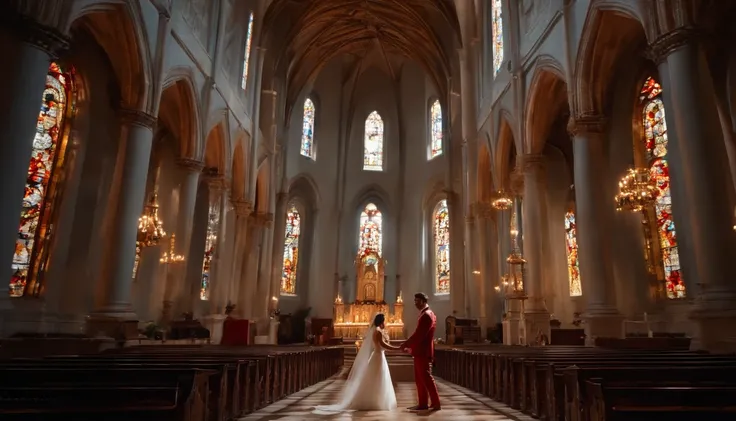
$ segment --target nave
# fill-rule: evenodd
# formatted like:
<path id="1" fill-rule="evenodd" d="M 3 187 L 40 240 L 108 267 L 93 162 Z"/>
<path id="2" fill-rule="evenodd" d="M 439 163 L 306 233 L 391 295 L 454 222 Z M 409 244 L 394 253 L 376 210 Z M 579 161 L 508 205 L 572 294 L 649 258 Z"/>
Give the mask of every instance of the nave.
<path id="1" fill-rule="evenodd" d="M 416 419 L 471 421 L 477 420 L 500 421 L 515 419 L 524 421 L 531 418 L 479 394 L 453 384 L 437 379 L 443 410 L 431 413 L 412 413 L 404 409 L 415 405 L 416 395 L 414 382 L 399 382 L 395 386 L 399 408 L 389 413 L 382 411 L 373 411 L 332 414 L 313 409 L 319 405 L 334 404 L 346 381 L 338 378 L 328 380 L 307 388 L 241 419 L 241 421 L 266 421 L 276 420 L 285 421 L 310 420 L 314 419 L 392 421 Z M 505 414 L 513 415 L 509 419 Z"/>

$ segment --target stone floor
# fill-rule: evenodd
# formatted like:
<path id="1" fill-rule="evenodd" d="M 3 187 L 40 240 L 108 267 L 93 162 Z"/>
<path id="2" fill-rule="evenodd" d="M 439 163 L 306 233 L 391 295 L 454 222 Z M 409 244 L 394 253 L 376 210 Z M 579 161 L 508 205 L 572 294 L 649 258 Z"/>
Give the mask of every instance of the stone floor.
<path id="1" fill-rule="evenodd" d="M 399 409 L 392 412 L 377 411 L 361 412 L 345 412 L 337 414 L 329 414 L 316 410 L 314 406 L 334 404 L 338 393 L 344 384 L 344 380 L 327 380 L 288 397 L 239 420 L 242 421 L 265 421 L 270 420 L 293 421 L 323 419 L 338 420 L 363 420 L 386 421 L 424 419 L 462 421 L 473 421 L 477 420 L 498 421 L 514 420 L 527 421 L 533 419 L 521 413 L 491 400 L 484 396 L 441 380 L 437 380 L 443 409 L 433 413 L 410 413 L 405 408 L 415 405 L 415 387 L 413 383 L 400 382 L 395 386 L 397 395 Z"/>

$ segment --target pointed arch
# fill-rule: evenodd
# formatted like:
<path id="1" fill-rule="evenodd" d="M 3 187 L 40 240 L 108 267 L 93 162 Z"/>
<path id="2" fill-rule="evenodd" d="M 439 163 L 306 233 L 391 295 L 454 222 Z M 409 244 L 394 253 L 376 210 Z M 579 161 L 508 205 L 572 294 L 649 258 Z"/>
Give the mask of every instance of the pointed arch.
<path id="1" fill-rule="evenodd" d="M 196 159 L 200 156 L 199 152 L 202 148 L 202 125 L 199 104 L 193 79 L 194 75 L 190 67 L 182 66 L 170 69 L 164 82 L 158 113 L 159 117 L 159 124 L 163 124 L 178 141 L 179 151 L 179 156 L 183 158 Z"/>
<path id="2" fill-rule="evenodd" d="M 363 158 L 363 170 L 368 171 L 384 171 L 384 122 L 380 115 L 377 111 L 372 111 L 365 120 Z"/>
<path id="3" fill-rule="evenodd" d="M 479 145 L 478 155 L 477 188 L 477 197 L 479 201 L 485 201 L 490 200 L 494 190 L 493 176 L 492 171 L 490 151 L 486 142 L 484 142 Z"/>
<path id="4" fill-rule="evenodd" d="M 246 197 L 246 190 L 245 151 L 242 142 L 238 142 L 235 148 L 232 161 L 232 167 L 231 196 L 233 200 L 244 200 Z"/>
<path id="5" fill-rule="evenodd" d="M 222 175 L 227 174 L 227 154 L 226 133 L 223 125 L 219 124 L 210 130 L 206 140 L 204 155 L 204 162 L 206 167 L 211 168 L 216 168 L 218 173 Z"/>
<path id="6" fill-rule="evenodd" d="M 524 116 L 525 116 L 524 131 L 526 140 L 525 153 L 537 154 L 542 153 L 548 135 L 556 118 L 562 113 L 569 111 L 567 88 L 563 67 L 553 58 L 549 56 L 541 56 L 537 60 L 529 88 L 529 93 L 526 100 Z"/>
<path id="7" fill-rule="evenodd" d="M 498 140 L 496 148 L 495 164 L 496 174 L 496 178 L 498 181 L 498 187 L 506 189 L 510 187 L 510 174 L 513 170 L 514 162 L 517 152 L 516 141 L 512 131 L 512 127 L 506 117 L 502 117 L 499 125 Z"/>

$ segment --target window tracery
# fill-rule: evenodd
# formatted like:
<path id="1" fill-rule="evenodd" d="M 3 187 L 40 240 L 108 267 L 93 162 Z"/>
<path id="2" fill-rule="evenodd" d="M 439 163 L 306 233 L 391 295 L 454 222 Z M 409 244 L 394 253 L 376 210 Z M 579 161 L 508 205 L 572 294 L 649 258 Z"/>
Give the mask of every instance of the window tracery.
<path id="1" fill-rule="evenodd" d="M 372 251 L 376 252 L 380 257 L 382 254 L 382 214 L 375 204 L 370 203 L 365 206 L 360 216 L 359 237 L 359 256 L 363 256 Z"/>
<path id="2" fill-rule="evenodd" d="M 294 204 L 291 204 L 286 214 L 286 221 L 282 271 L 280 295 L 295 295 L 296 291 L 297 271 L 299 259 L 299 243 L 301 231 L 301 217 L 299 212 Z"/>
<path id="3" fill-rule="evenodd" d="M 434 158 L 442 154 L 443 151 L 442 146 L 442 112 L 439 100 L 435 100 L 430 108 L 430 131 L 431 135 L 430 142 L 430 159 Z"/>
<path id="4" fill-rule="evenodd" d="M 304 103 L 303 110 L 302 136 L 301 139 L 301 147 L 300 151 L 301 155 L 311 159 L 315 159 L 314 154 L 314 137 L 315 115 L 315 108 L 313 103 L 310 98 L 307 98 Z"/>
<path id="5" fill-rule="evenodd" d="M 576 216 L 574 212 L 568 211 L 565 216 L 566 249 L 569 285 L 569 294 L 571 297 L 582 296 L 582 286 L 580 276 L 578 253 L 577 232 Z"/>
<path id="6" fill-rule="evenodd" d="M 10 297 L 37 296 L 42 292 L 44 275 L 49 256 L 50 239 L 52 234 L 56 199 L 59 195 L 59 184 L 66 153 L 66 144 L 68 136 L 68 120 L 74 112 L 74 68 L 63 69 L 56 63 L 51 63 L 48 71 L 35 133 L 20 217 L 18 233 L 12 264 L 12 276 L 9 287 Z"/>
<path id="7" fill-rule="evenodd" d="M 669 168 L 667 158 L 668 139 L 664 105 L 661 98 L 662 87 L 654 78 L 648 77 L 644 83 L 639 96 L 642 107 L 642 123 L 644 131 L 643 139 L 650 175 L 658 191 L 653 213 L 659 247 L 659 259 L 663 272 L 666 294 L 669 299 L 678 299 L 686 297 L 686 286 L 681 274 L 679 258 L 679 252 L 674 221 L 672 214 Z"/>
<path id="8" fill-rule="evenodd" d="M 247 85 L 247 81 L 249 68 L 249 62 L 251 49 L 253 24 L 254 18 L 254 14 L 251 12 L 249 16 L 246 39 L 245 49 L 243 63 L 243 73 L 241 81 L 241 89 L 245 90 Z"/>
<path id="9" fill-rule="evenodd" d="M 433 225 L 435 272 L 435 290 L 436 294 L 450 294 L 450 226 L 449 213 L 446 199 L 442 199 L 436 206 L 433 215 Z"/>
<path id="10" fill-rule="evenodd" d="M 366 119 L 365 123 L 364 152 L 364 160 L 363 169 L 366 171 L 383 171 L 384 122 L 377 111 L 372 111 Z"/>

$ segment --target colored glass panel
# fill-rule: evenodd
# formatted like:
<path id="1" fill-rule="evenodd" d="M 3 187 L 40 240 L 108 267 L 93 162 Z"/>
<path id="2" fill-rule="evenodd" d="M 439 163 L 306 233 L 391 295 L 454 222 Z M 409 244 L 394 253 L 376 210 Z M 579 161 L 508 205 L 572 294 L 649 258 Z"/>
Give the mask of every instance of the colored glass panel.
<path id="1" fill-rule="evenodd" d="M 566 247 L 567 255 L 567 260 L 569 283 L 569 292 L 570 296 L 582 296 L 582 286 L 580 276 L 578 252 L 576 216 L 574 212 L 566 212 L 565 217 Z"/>
<path id="2" fill-rule="evenodd" d="M 314 137 L 315 115 L 315 108 L 311 99 L 307 98 L 304 103 L 303 124 L 301 143 L 301 155 L 309 158 L 314 159 Z"/>
<path id="3" fill-rule="evenodd" d="M 671 299 L 686 298 L 686 286 L 682 277 L 679 259 L 679 253 L 675 227 L 672 213 L 669 168 L 666 160 L 668 144 L 667 129 L 664 104 L 661 99 L 662 87 L 655 79 L 650 77 L 645 82 L 640 92 L 640 100 L 643 106 L 643 113 L 642 117 L 644 132 L 644 142 L 650 170 L 650 175 L 657 188 L 658 194 L 654 206 L 661 261 L 664 275 L 665 287 L 667 297 Z"/>
<path id="4" fill-rule="evenodd" d="M 443 151 L 442 146 L 442 115 L 441 106 L 439 100 L 436 100 L 432 105 L 430 109 L 430 116 L 431 144 L 430 159 L 435 157 L 441 155 Z"/>
<path id="5" fill-rule="evenodd" d="M 364 162 L 363 169 L 367 171 L 383 171 L 383 142 L 384 126 L 383 121 L 377 111 L 373 111 L 367 118 L 365 122 L 364 155 Z"/>
<path id="6" fill-rule="evenodd" d="M 212 263 L 216 248 L 218 235 L 219 219 L 219 204 L 214 204 L 209 207 L 208 222 L 206 236 L 205 248 L 203 260 L 201 281 L 200 296 L 200 300 L 209 300 L 210 295 Z"/>
<path id="7" fill-rule="evenodd" d="M 254 17 L 253 13 L 250 13 L 247 31 L 245 50 L 244 54 L 243 69 L 243 74 L 241 82 L 241 87 L 244 91 L 246 89 L 248 76 L 250 53 L 251 49 L 252 37 L 253 23 Z"/>
<path id="8" fill-rule="evenodd" d="M 286 215 L 286 223 L 281 284 L 280 294 L 285 295 L 296 295 L 296 290 L 297 271 L 299 255 L 299 243 L 301 223 L 301 216 L 296 208 L 293 204 L 289 209 Z"/>
<path id="9" fill-rule="evenodd" d="M 500 70 L 503 62 L 504 54 L 503 31 L 503 25 L 502 0 L 492 0 L 491 13 L 492 11 L 492 47 L 493 59 L 494 77 Z"/>
<path id="10" fill-rule="evenodd" d="M 443 199 L 437 205 L 433 216 L 434 224 L 433 230 L 434 238 L 435 263 L 436 267 L 435 274 L 435 290 L 437 294 L 450 294 L 450 222 L 447 201 Z"/>
<path id="11" fill-rule="evenodd" d="M 73 110 L 73 68 L 65 72 L 57 63 L 51 63 L 47 75 L 35 132 L 22 205 L 17 239 L 12 264 L 12 276 L 9 287 L 9 295 L 14 298 L 27 295 L 36 296 L 40 294 L 49 253 L 49 241 L 53 230 L 52 222 L 53 206 L 58 194 L 57 184 L 65 156 L 66 136 L 64 129 L 65 120 Z"/>
<path id="12" fill-rule="evenodd" d="M 375 204 L 369 203 L 364 209 L 360 216 L 359 241 L 359 255 L 362 256 L 371 252 L 375 252 L 380 256 L 382 253 L 382 214 Z"/>

